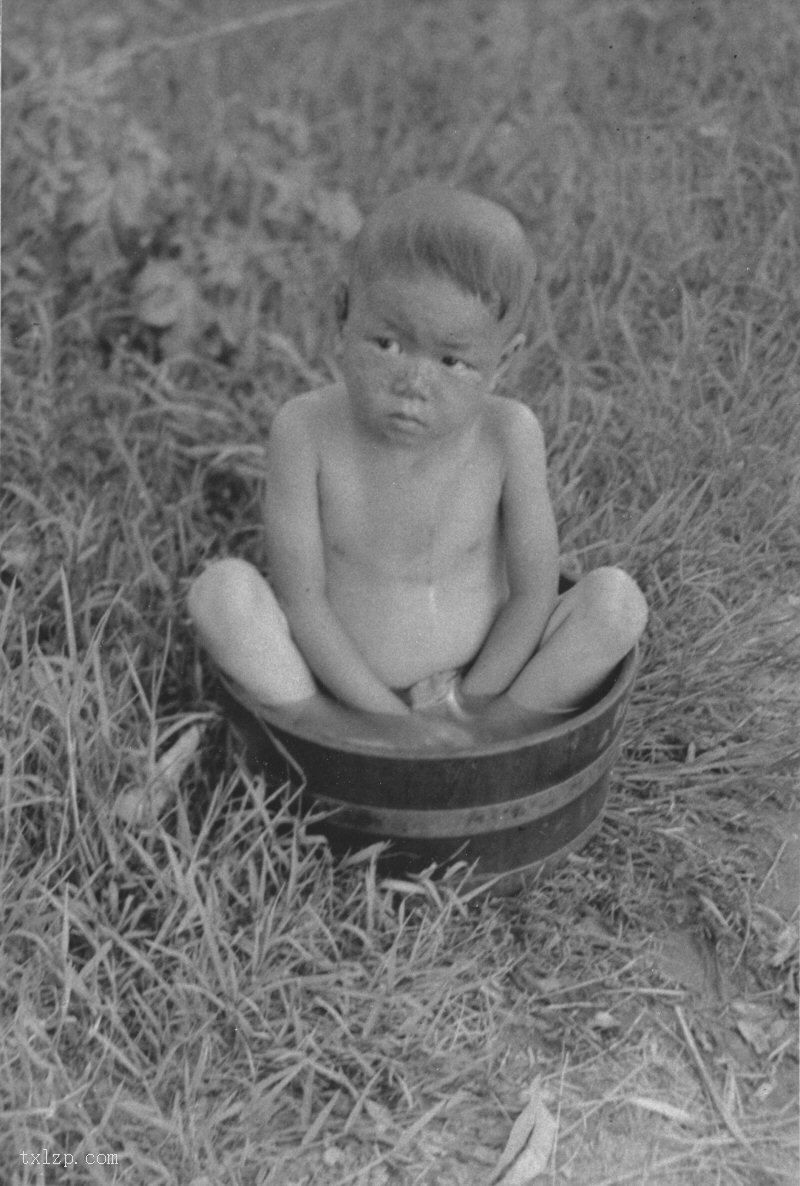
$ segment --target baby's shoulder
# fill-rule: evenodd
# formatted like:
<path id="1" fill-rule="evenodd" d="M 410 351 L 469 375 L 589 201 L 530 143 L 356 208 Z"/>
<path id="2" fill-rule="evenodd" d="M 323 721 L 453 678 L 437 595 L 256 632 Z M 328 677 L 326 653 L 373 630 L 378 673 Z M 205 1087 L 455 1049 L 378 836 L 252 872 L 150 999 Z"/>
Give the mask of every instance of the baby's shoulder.
<path id="1" fill-rule="evenodd" d="M 290 398 L 278 409 L 272 421 L 271 434 L 279 436 L 301 434 L 309 441 L 325 438 L 330 432 L 333 424 L 340 418 L 345 396 L 344 390 L 340 384 L 333 384 Z"/>
<path id="2" fill-rule="evenodd" d="M 542 430 L 538 419 L 528 406 L 515 399 L 497 395 L 490 400 L 488 422 L 492 431 L 503 445 L 510 445 L 542 438 Z"/>

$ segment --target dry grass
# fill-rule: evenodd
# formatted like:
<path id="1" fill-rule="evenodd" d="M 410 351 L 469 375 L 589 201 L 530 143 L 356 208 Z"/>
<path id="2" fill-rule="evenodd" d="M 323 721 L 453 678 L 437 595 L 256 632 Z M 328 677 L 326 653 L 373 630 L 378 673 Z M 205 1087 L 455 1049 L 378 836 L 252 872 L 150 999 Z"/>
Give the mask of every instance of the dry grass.
<path id="1" fill-rule="evenodd" d="M 192 44 L 174 42 L 197 30 L 178 5 L 135 6 L 124 20 L 84 2 L 63 27 L 57 12 L 35 2 L 6 18 L 9 125 L 5 142 L 3 532 L 2 684 L 0 1157 L 9 1181 L 377 1186 L 487 1182 L 527 1086 L 537 1074 L 559 1126 L 551 1182 L 768 1186 L 796 1180 L 797 886 L 780 903 L 772 891 L 797 831 L 798 491 L 799 21 L 789 1 L 626 4 L 359 3 Z M 343 259 L 342 239 L 324 226 L 325 195 L 343 190 L 363 209 L 387 190 L 424 173 L 458 180 L 509 202 L 523 217 L 542 260 L 539 311 L 514 386 L 544 419 L 566 562 L 575 569 L 619 561 L 641 581 L 653 610 L 643 664 L 605 825 L 587 848 L 522 896 L 501 901 L 467 890 L 462 869 L 405 883 L 383 881 L 369 852 L 340 867 L 290 807 L 296 781 L 278 774 L 271 786 L 241 770 L 183 615 L 185 585 L 207 557 L 231 552 L 261 560 L 258 501 L 262 448 L 273 410 L 289 395 L 337 368 L 327 295 Z M 84 227 L 70 205 L 89 171 L 116 168 L 132 114 L 151 128 L 168 160 L 147 251 L 177 251 L 211 314 L 176 353 L 135 311 L 135 257 L 106 270 L 105 223 Z M 147 829 L 123 828 L 112 814 L 118 796 L 158 785 L 159 759 L 194 724 L 204 735 L 174 808 Z M 199 252 L 210 237 L 244 251 L 238 305 L 209 283 Z M 274 172 L 306 178 L 282 214 L 255 186 L 257 152 Z M 20 1153 L 73 1153 L 76 1165 L 43 1172 Z M 270 110 L 268 140 L 248 131 L 248 110 Z M 86 1153 L 117 1154 L 118 1165 L 88 1163 Z M 246 19 L 244 0 L 224 17 Z"/>

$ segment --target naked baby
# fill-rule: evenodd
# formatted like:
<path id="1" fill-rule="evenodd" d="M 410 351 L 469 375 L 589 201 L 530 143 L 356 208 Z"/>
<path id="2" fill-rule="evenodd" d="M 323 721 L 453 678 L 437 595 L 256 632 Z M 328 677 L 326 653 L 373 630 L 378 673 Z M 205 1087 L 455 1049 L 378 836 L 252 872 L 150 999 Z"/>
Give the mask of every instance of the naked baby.
<path id="1" fill-rule="evenodd" d="M 268 580 L 242 559 L 219 560 L 196 578 L 188 607 L 203 646 L 245 699 L 281 710 L 289 721 L 372 742 L 464 740 L 466 734 L 502 737 L 548 725 L 579 708 L 635 643 L 647 623 L 646 603 L 634 581 L 618 568 L 598 568 L 560 596 L 557 532 L 548 491 L 543 431 L 528 404 L 495 394 L 505 368 L 524 340 L 536 266 L 521 226 L 509 211 L 494 202 L 442 185 L 423 184 L 390 197 L 366 221 L 356 242 L 350 278 L 340 302 L 342 382 L 293 398 L 276 414 L 269 438 L 265 509 Z"/>

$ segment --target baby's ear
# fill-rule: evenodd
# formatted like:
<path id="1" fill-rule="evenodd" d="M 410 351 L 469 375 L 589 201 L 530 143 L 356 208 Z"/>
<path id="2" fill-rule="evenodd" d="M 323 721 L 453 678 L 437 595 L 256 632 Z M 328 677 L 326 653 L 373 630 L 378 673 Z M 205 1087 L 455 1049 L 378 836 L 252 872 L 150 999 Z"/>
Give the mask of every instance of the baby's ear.
<path id="1" fill-rule="evenodd" d="M 510 362 L 513 356 L 526 342 L 526 336 L 522 331 L 511 337 L 501 350 L 498 367 L 492 379 L 490 386 L 490 391 L 494 393 L 504 376 Z"/>
<path id="2" fill-rule="evenodd" d="M 343 282 L 339 282 L 336 287 L 334 294 L 334 305 L 337 322 L 340 330 L 347 320 L 349 305 L 349 293 L 347 285 Z"/>

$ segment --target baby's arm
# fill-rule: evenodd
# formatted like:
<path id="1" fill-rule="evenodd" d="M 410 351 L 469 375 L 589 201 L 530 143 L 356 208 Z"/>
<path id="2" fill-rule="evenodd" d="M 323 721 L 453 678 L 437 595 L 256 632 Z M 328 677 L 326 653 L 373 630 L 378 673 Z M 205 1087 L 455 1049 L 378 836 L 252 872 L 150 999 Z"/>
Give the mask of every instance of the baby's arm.
<path id="1" fill-rule="evenodd" d="M 465 699 L 497 696 L 506 690 L 537 648 L 543 632 L 556 604 L 558 584 L 558 542 L 554 516 L 547 486 L 546 458 L 543 434 L 538 421 L 526 406 L 508 401 L 505 405 L 502 427 L 506 461 L 506 472 L 501 505 L 502 528 L 510 596 L 494 623 L 474 663 L 463 681 L 461 690 Z"/>
<path id="2" fill-rule="evenodd" d="M 324 686 L 343 703 L 359 709 L 379 713 L 408 713 L 408 708 L 368 667 L 333 611 L 327 599 L 324 551 L 318 501 L 318 468 L 319 446 L 307 407 L 302 397 L 285 404 L 275 417 L 269 437 L 265 516 L 266 538 L 271 583 L 289 621 L 292 635 L 309 667 Z"/>

